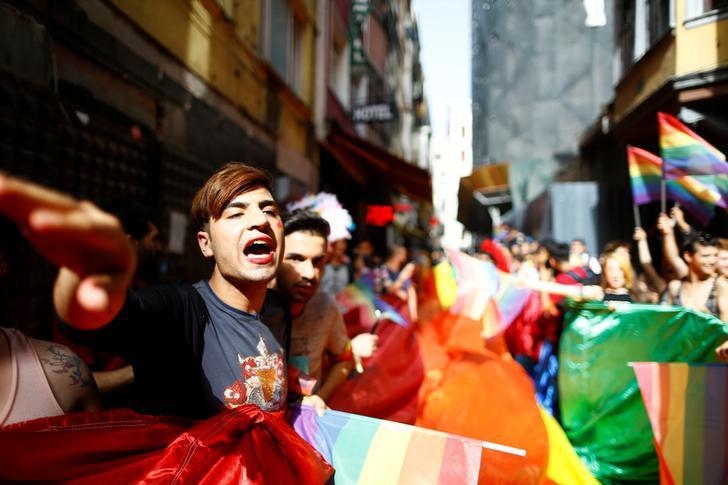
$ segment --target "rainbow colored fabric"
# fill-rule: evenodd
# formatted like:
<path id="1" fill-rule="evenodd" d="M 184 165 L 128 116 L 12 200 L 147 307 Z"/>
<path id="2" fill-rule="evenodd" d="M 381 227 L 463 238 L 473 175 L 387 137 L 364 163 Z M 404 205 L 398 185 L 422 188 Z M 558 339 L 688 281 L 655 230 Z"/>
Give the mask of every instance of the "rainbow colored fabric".
<path id="1" fill-rule="evenodd" d="M 311 407 L 302 406 L 294 410 L 292 424 L 297 433 L 316 448 L 335 469 L 334 484 L 413 484 L 418 483 L 439 484 L 477 484 L 484 442 L 442 432 L 369 417 L 329 410 L 322 416 L 318 416 Z"/>
<path id="2" fill-rule="evenodd" d="M 683 362 L 700 363 L 716 361 L 715 348 L 728 338 L 728 326 L 716 317 L 680 307 L 640 304 L 624 305 L 614 310 L 602 302 L 569 302 L 559 349 L 559 386 L 563 427 L 575 450 L 598 480 L 603 483 L 622 483 L 626 482 L 659 483 L 659 460 L 656 453 L 650 421 L 640 394 L 635 372 L 628 364 L 632 362 Z"/>
<path id="3" fill-rule="evenodd" d="M 453 314 L 462 314 L 481 322 L 483 328 L 482 337 L 491 338 L 505 331 L 523 309 L 529 297 L 530 290 L 514 286 L 492 263 L 480 260 L 460 251 L 448 249 L 446 251 L 451 267 L 445 262 L 438 263 L 434 272 L 439 297 L 446 295 L 452 295 L 454 300 L 446 302 L 441 300 L 442 307 L 448 307 Z M 436 269 L 444 264 L 442 270 Z"/>
<path id="4" fill-rule="evenodd" d="M 339 307 L 343 314 L 358 308 L 360 323 L 367 328 L 372 328 L 378 320 L 388 319 L 397 324 L 403 326 L 408 326 L 409 322 L 394 308 L 389 304 L 377 296 L 372 289 L 372 285 L 360 282 L 355 282 L 346 286 L 336 297 Z"/>
<path id="5" fill-rule="evenodd" d="M 714 207 L 717 205 L 725 205 L 726 199 L 720 195 L 716 187 L 708 181 L 707 182 L 698 180 L 698 177 L 686 176 L 677 179 L 667 180 L 667 194 L 669 199 L 680 203 L 683 208 L 697 219 L 700 224 L 707 225 L 714 215 Z"/>
<path id="6" fill-rule="evenodd" d="M 721 207 L 728 210 L 728 166 L 725 155 L 674 117 L 668 114 L 659 112 L 658 119 L 661 153 L 663 163 L 664 179 L 679 181 L 680 187 L 676 187 L 676 191 L 688 192 L 703 203 Z"/>
<path id="7" fill-rule="evenodd" d="M 662 160 L 657 156 L 645 150 L 631 146 L 627 146 L 627 152 L 628 164 L 634 204 L 641 205 L 659 201 L 661 196 L 662 166 Z"/>
<path id="8" fill-rule="evenodd" d="M 639 362 L 632 364 L 652 428 L 660 465 L 660 483 L 677 485 L 699 483 L 728 483 L 728 409 L 726 405 L 728 394 L 728 366 L 723 364 L 704 364 Z"/>
<path id="9" fill-rule="evenodd" d="M 719 151 L 673 116 L 662 112 L 657 112 L 660 137 L 661 156 L 664 162 L 665 179 L 673 179 L 688 175 L 723 175 L 728 176 L 728 164 L 725 160 L 725 155 Z"/>
<path id="10" fill-rule="evenodd" d="M 714 214 L 714 205 L 725 206 L 727 200 L 719 186 L 724 178 L 728 183 L 728 177 L 701 177 L 684 175 L 678 178 L 666 180 L 666 192 L 667 198 L 682 205 L 684 209 L 704 225 L 710 221 Z M 641 205 L 661 200 L 661 185 L 664 165 L 661 158 L 645 150 L 636 147 L 628 146 L 627 151 L 630 178 L 634 204 Z M 724 191 L 728 193 L 728 184 Z"/>

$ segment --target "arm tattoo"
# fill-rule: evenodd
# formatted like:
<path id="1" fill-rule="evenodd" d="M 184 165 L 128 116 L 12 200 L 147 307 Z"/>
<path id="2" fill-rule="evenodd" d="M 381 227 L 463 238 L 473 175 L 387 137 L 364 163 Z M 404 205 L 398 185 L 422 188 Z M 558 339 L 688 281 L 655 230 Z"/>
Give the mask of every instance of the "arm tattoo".
<path id="1" fill-rule="evenodd" d="M 71 380 L 71 385 L 77 385 L 81 387 L 93 386 L 94 384 L 92 376 L 90 372 L 84 372 L 84 368 L 85 364 L 74 354 L 69 353 L 64 347 L 52 344 L 48 346 L 47 351 L 50 357 L 41 357 L 41 360 L 49 366 L 54 373 L 59 374 L 68 374 Z"/>

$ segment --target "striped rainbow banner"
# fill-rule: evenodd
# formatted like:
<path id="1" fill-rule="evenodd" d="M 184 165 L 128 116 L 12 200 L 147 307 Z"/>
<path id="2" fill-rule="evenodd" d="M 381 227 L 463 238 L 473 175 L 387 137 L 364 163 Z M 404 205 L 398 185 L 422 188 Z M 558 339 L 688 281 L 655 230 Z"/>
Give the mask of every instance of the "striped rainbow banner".
<path id="1" fill-rule="evenodd" d="M 297 433 L 316 448 L 335 469 L 334 482 L 339 485 L 344 484 L 451 484 L 456 485 L 477 484 L 483 448 L 487 443 L 438 431 L 352 414 L 329 410 L 322 416 L 318 416 L 311 407 L 302 406 L 294 409 L 292 424 Z M 524 450 L 510 450 L 491 443 L 493 449 L 518 454 Z"/>
<path id="2" fill-rule="evenodd" d="M 660 463 L 661 484 L 728 484 L 728 403 L 728 364 L 705 364 L 637 362 L 630 364 L 634 369 L 645 406 L 653 431 L 655 444 Z"/>
<path id="3" fill-rule="evenodd" d="M 725 155 L 670 114 L 658 112 L 659 138 L 665 178 L 678 178 L 685 175 L 728 175 L 728 166 Z"/>
<path id="4" fill-rule="evenodd" d="M 641 205 L 660 200 L 661 194 L 662 170 L 662 160 L 657 156 L 647 151 L 637 147 L 627 146 L 627 150 L 628 166 L 634 204 Z"/>

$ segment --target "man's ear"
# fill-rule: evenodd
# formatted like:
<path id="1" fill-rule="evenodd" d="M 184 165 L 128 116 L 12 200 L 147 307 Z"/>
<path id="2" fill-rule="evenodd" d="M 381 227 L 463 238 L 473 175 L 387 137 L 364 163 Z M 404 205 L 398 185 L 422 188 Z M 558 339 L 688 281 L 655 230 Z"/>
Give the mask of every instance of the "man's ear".
<path id="1" fill-rule="evenodd" d="M 213 251 L 211 245 L 209 233 L 205 231 L 198 231 L 196 236 L 198 244 L 200 248 L 201 252 L 204 257 L 209 258 L 213 257 Z"/>
<path id="2" fill-rule="evenodd" d="M 688 251 L 684 251 L 683 254 L 683 260 L 689 265 L 691 264 L 693 257 L 693 255 Z"/>

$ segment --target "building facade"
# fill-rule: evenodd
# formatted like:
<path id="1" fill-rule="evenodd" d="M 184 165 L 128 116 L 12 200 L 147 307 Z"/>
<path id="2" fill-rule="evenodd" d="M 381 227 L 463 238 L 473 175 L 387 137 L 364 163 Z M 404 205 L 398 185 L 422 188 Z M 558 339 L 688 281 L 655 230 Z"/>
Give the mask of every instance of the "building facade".
<path id="1" fill-rule="evenodd" d="M 728 118 L 726 111 L 728 88 L 728 47 L 724 44 L 728 36 L 728 1 L 668 0 L 639 2 L 626 0 L 616 3 L 614 13 L 617 32 L 614 45 L 615 79 L 612 102 L 580 140 L 582 158 L 609 187 L 612 197 L 609 201 L 611 212 L 629 215 L 631 211 L 631 196 L 626 158 L 626 145 L 634 145 L 659 155 L 657 112 L 662 111 L 676 116 L 723 153 L 728 149 Z M 717 210 L 707 230 L 728 238 L 728 219 L 724 211 Z M 651 230 L 659 210 L 658 204 L 640 207 L 642 223 Z M 620 234 L 628 234 L 634 221 L 627 215 Z"/>
<path id="2" fill-rule="evenodd" d="M 546 191 L 549 183 L 557 179 L 576 180 L 590 179 L 591 174 L 579 172 L 579 138 L 611 99 L 612 89 L 613 2 L 535 0 L 531 2 L 519 2 L 492 0 L 473 0 L 472 5 L 472 78 L 473 118 L 473 163 L 476 168 L 482 164 L 508 163 L 509 183 L 513 210 L 505 219 L 517 225 L 524 225 L 526 206 Z M 603 6 L 595 11 L 584 8 L 595 3 Z"/>
<path id="3" fill-rule="evenodd" d="M 318 2 L 318 21 L 321 33 L 317 41 L 318 65 L 316 79 L 317 102 L 314 112 L 315 129 L 320 148 L 320 188 L 335 194 L 352 215 L 357 226 L 355 237 L 370 237 L 381 253 L 395 239 L 425 239 L 427 221 L 431 213 L 432 193 L 430 176 L 426 162 L 429 158 L 429 123 L 423 92 L 423 78 L 419 58 L 419 42 L 416 22 L 408 0 L 323 0 Z M 367 213 L 379 207 L 389 207 L 393 213 L 390 221 L 373 224 L 367 222 Z"/>
<path id="4" fill-rule="evenodd" d="M 416 25 L 406 0 L 377 1 L 345 0 L 70 0 L 62 3 L 39 0 L 11 0 L 0 3 L 0 168 L 100 204 L 127 198 L 138 200 L 156 214 L 166 250 L 161 279 L 193 281 L 210 273 L 206 262 L 200 256 L 187 213 L 195 192 L 214 170 L 229 160 L 244 161 L 267 170 L 275 177 L 275 195 L 282 204 L 323 188 L 338 193 L 363 229 L 368 203 L 386 203 L 407 210 L 398 218 L 404 228 L 417 228 L 419 212 L 405 199 L 431 204 L 429 172 L 408 162 L 427 158 L 421 141 L 426 122 Z M 49 294 L 38 289 L 52 279 L 51 267 L 46 275 L 29 276 L 27 294 Z"/>

